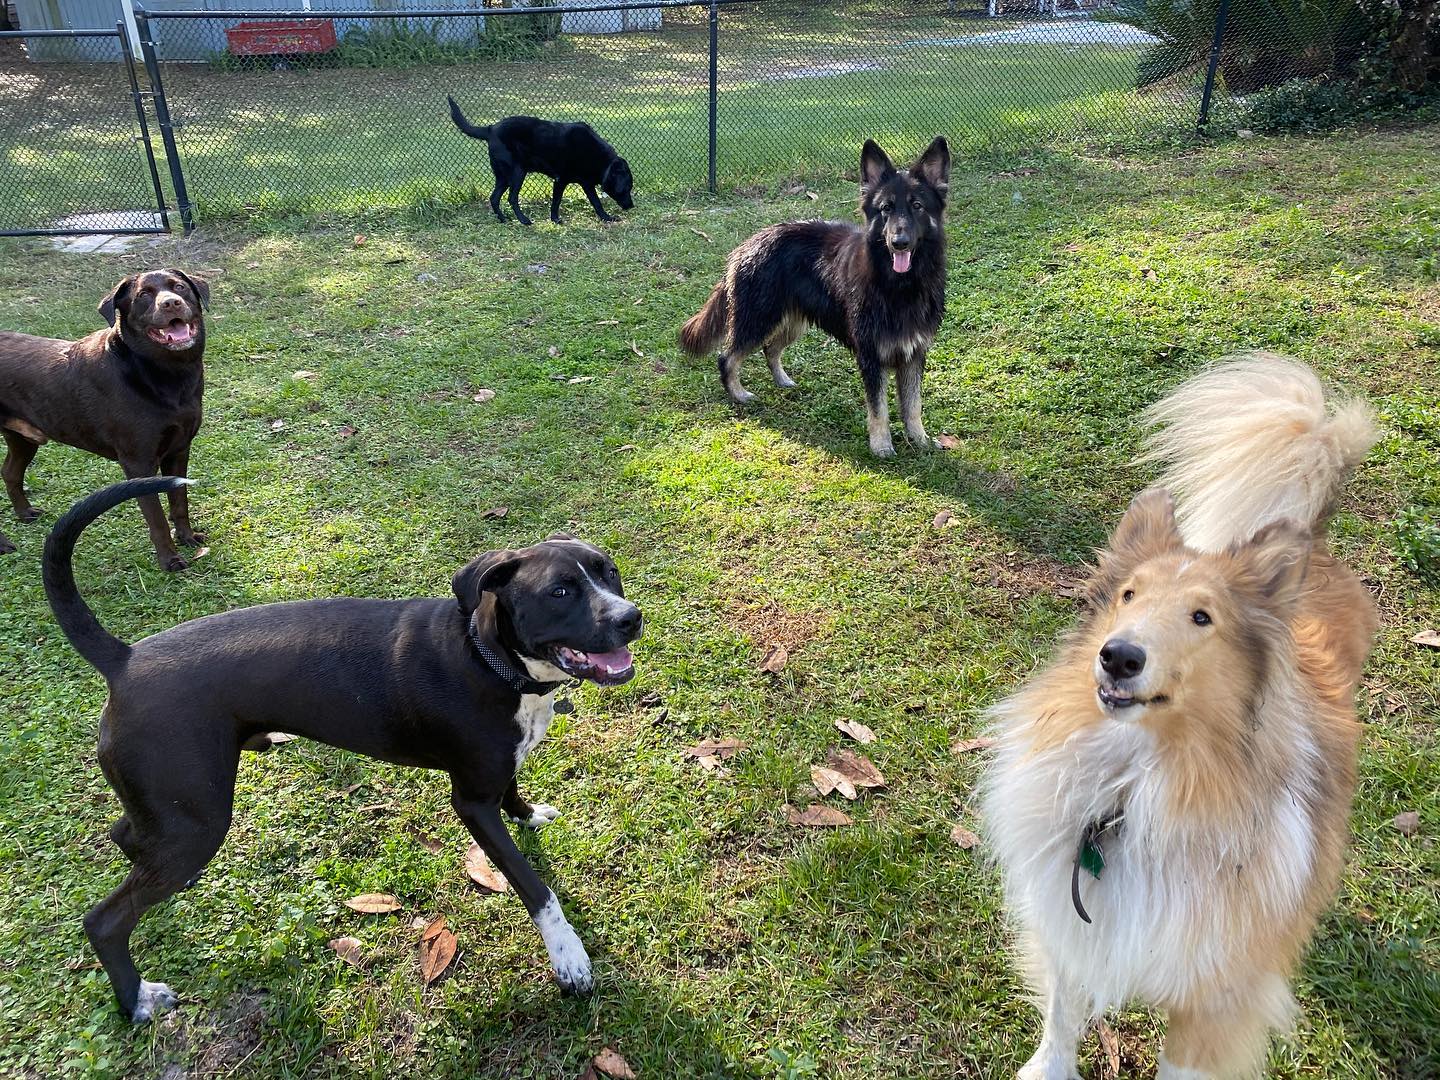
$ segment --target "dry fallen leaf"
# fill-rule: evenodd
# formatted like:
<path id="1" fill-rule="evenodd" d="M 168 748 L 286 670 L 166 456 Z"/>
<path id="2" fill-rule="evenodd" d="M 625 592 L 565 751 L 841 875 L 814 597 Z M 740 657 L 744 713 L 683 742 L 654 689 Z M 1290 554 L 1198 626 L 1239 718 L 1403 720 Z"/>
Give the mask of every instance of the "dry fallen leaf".
<path id="1" fill-rule="evenodd" d="M 427 923 L 422 920 L 417 918 L 423 927 L 423 931 L 420 938 L 420 942 L 425 942 L 437 935 L 447 927 L 447 916 L 441 915 Z"/>
<path id="2" fill-rule="evenodd" d="M 990 748 L 995 744 L 995 739 L 990 737 L 979 737 L 977 738 L 955 740 L 950 747 L 952 753 L 958 755 Z"/>
<path id="3" fill-rule="evenodd" d="M 703 769 L 708 772 L 713 772 L 719 775 L 728 775 L 728 771 L 723 766 L 720 758 L 712 755 L 705 755 L 696 758 L 696 763 Z"/>
<path id="4" fill-rule="evenodd" d="M 362 953 L 363 943 L 357 938 L 348 936 L 330 940 L 327 945 L 345 962 L 356 967 L 362 967 L 364 962 Z"/>
<path id="5" fill-rule="evenodd" d="M 625 444 L 615 449 L 614 453 L 618 453 L 637 450 L 638 446 L 635 444 Z"/>
<path id="6" fill-rule="evenodd" d="M 747 748 L 747 744 L 741 740 L 729 738 L 702 740 L 694 746 L 684 750 L 683 754 L 688 757 L 697 758 L 711 757 L 721 760 L 728 760 Z"/>
<path id="7" fill-rule="evenodd" d="M 875 742 L 877 737 L 872 729 L 865 725 L 858 722 L 847 720 L 837 720 L 833 723 L 837 729 L 862 744 L 869 744 Z"/>
<path id="8" fill-rule="evenodd" d="M 932 527 L 938 530 L 946 528 L 959 526 L 961 523 L 950 510 L 942 510 L 936 515 L 932 521 Z"/>
<path id="9" fill-rule="evenodd" d="M 295 740 L 299 737 L 291 733 L 281 732 L 268 732 L 267 737 L 271 747 Z"/>
<path id="10" fill-rule="evenodd" d="M 476 843 L 471 842 L 465 860 L 465 868 L 468 878 L 478 886 L 488 891 L 497 893 L 507 891 L 509 887 L 507 879 L 497 869 L 492 866 L 482 848 Z"/>
<path id="11" fill-rule="evenodd" d="M 455 934 L 442 927 L 431 937 L 422 939 L 420 950 L 420 959 L 422 979 L 427 986 L 437 981 L 449 967 L 456 954 L 458 943 Z"/>
<path id="12" fill-rule="evenodd" d="M 586 383 L 593 381 L 595 377 L 590 375 L 579 376 L 568 378 L 566 381 L 568 385 L 574 385 Z"/>
<path id="13" fill-rule="evenodd" d="M 968 850 L 980 843 L 980 838 L 973 832 L 958 824 L 950 832 L 950 839 L 962 849 Z"/>
<path id="14" fill-rule="evenodd" d="M 357 429 L 353 426 L 347 424 L 338 429 L 338 434 L 340 438 L 347 439 L 357 434 Z"/>
<path id="15" fill-rule="evenodd" d="M 1147 267 L 1143 269 L 1143 276 L 1146 281 L 1157 281 L 1159 277 L 1158 273 L 1153 268 Z"/>
<path id="16" fill-rule="evenodd" d="M 481 388 L 472 396 L 472 400 L 477 403 L 482 403 L 493 399 L 496 395 L 496 391 L 488 388 Z"/>
<path id="17" fill-rule="evenodd" d="M 1417 834 L 1419 830 L 1420 820 L 1418 811 L 1408 811 L 1395 816 L 1392 820 L 1392 825 L 1403 835 L 1408 837 Z"/>
<path id="18" fill-rule="evenodd" d="M 812 782 L 820 795 L 825 796 L 837 790 L 846 800 L 855 801 L 858 797 L 858 792 L 854 784 L 843 774 L 836 770 L 812 764 L 810 771 Z"/>
<path id="19" fill-rule="evenodd" d="M 1118 1080 L 1122 1075 L 1122 1061 L 1118 1036 L 1103 1018 L 1097 1018 L 1095 1025 L 1100 1045 L 1104 1054 L 1104 1063 L 1108 1069 L 1104 1074 L 1106 1080 Z"/>
<path id="20" fill-rule="evenodd" d="M 284 419 L 277 419 L 271 423 L 270 430 L 277 432 L 283 430 L 286 426 Z"/>
<path id="21" fill-rule="evenodd" d="M 366 236 L 361 233 L 356 233 L 353 238 L 353 246 L 358 247 L 363 246 L 366 242 Z"/>
<path id="22" fill-rule="evenodd" d="M 805 193 L 807 199 L 814 201 L 818 200 L 819 196 L 816 192 L 807 190 Z"/>
<path id="23" fill-rule="evenodd" d="M 936 439 L 936 443 L 940 448 L 948 450 L 958 449 L 962 444 L 959 438 L 951 434 L 941 434 Z"/>
<path id="24" fill-rule="evenodd" d="M 1411 639 L 1412 643 L 1429 648 L 1440 649 L 1440 632 L 1433 629 L 1428 629 L 1416 635 Z"/>
<path id="25" fill-rule="evenodd" d="M 294 372 L 292 378 L 296 380 L 308 380 L 317 377 L 317 372 L 302 369 Z"/>
<path id="26" fill-rule="evenodd" d="M 846 814 L 832 807 L 820 804 L 812 804 L 803 811 L 790 806 L 785 807 L 788 822 L 792 825 L 815 828 L 837 827 L 853 824 L 852 819 Z"/>
<path id="27" fill-rule="evenodd" d="M 560 354 L 560 349 L 552 344 L 547 350 L 549 356 L 556 359 Z"/>
<path id="28" fill-rule="evenodd" d="M 710 235 L 699 229 L 695 228 L 691 228 L 692 232 L 709 242 L 713 241 Z"/>
<path id="29" fill-rule="evenodd" d="M 788 662 L 788 651 L 784 645 L 777 643 L 769 648 L 762 659 L 759 667 L 761 671 L 773 674 L 777 674 L 784 669 Z"/>
<path id="30" fill-rule="evenodd" d="M 577 1080 L 600 1080 L 600 1075 L 596 1070 L 593 1063 L 587 1063 L 584 1069 Z"/>
<path id="31" fill-rule="evenodd" d="M 837 749 L 831 751 L 826 761 L 826 767 L 839 773 L 858 789 L 885 788 L 886 782 L 882 774 L 870 760 L 847 749 Z"/>
<path id="32" fill-rule="evenodd" d="M 508 506 L 492 507 L 486 510 L 481 513 L 481 518 L 503 518 L 508 515 Z"/>
<path id="33" fill-rule="evenodd" d="M 615 1080 L 636 1080 L 636 1074 L 625 1059 L 613 1049 L 606 1047 L 600 1053 L 596 1055 L 592 1061 L 593 1067 Z"/>
<path id="34" fill-rule="evenodd" d="M 398 899 L 391 894 L 377 893 L 361 894 L 344 901 L 345 905 L 355 911 L 366 914 L 382 914 L 398 911 L 402 906 Z"/>
<path id="35" fill-rule="evenodd" d="M 628 343 L 631 350 L 639 357 L 643 358 L 645 354 L 638 346 L 636 342 L 632 340 Z"/>

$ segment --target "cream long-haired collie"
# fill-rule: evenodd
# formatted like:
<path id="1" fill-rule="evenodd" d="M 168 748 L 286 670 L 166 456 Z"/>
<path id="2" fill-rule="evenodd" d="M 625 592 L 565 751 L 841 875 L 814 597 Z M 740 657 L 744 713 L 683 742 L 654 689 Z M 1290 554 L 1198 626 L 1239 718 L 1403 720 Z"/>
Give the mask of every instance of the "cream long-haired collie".
<path id="1" fill-rule="evenodd" d="M 1133 999 L 1168 1011 L 1169 1031 L 1157 1075 L 1163 1080 L 1251 1075 L 1263 1067 L 1271 1030 L 1288 1028 L 1297 1012 L 1288 978 L 1339 883 L 1354 785 L 1358 728 L 1351 699 L 1377 625 L 1374 604 L 1354 575 L 1325 550 L 1328 509 L 1351 469 L 1376 439 L 1370 410 L 1356 401 L 1329 410 L 1317 376 L 1300 363 L 1264 353 L 1221 362 L 1188 382 L 1149 411 L 1153 432 L 1145 457 L 1165 463 L 1160 485 L 1136 497 L 1099 559 L 1089 590 L 1090 614 L 1052 665 L 992 711 L 998 742 L 984 782 L 984 827 L 1002 868 L 1009 909 L 1021 931 L 1021 954 L 1045 1020 L 1040 1046 L 1018 1075 L 1024 1080 L 1070 1080 L 1077 1075 L 1077 1043 L 1093 1016 Z"/>

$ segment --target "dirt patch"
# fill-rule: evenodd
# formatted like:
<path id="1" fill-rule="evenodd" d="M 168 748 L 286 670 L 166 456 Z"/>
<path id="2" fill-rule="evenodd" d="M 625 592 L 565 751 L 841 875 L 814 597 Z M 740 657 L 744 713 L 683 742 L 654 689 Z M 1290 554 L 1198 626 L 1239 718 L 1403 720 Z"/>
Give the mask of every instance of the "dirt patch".
<path id="1" fill-rule="evenodd" d="M 229 999 L 222 1008 L 208 1018 L 210 1028 L 207 1041 L 199 1043 L 192 1038 L 195 1054 L 191 1075 L 198 1076 L 226 1073 L 233 1070 L 256 1050 L 261 1042 L 265 1019 L 266 995 L 261 992 L 236 994 Z"/>
<path id="2" fill-rule="evenodd" d="M 762 651 L 776 644 L 783 645 L 791 655 L 824 633 L 825 621 L 818 613 L 790 610 L 773 599 L 762 604 L 746 603 L 736 600 L 727 605 L 727 623 Z"/>

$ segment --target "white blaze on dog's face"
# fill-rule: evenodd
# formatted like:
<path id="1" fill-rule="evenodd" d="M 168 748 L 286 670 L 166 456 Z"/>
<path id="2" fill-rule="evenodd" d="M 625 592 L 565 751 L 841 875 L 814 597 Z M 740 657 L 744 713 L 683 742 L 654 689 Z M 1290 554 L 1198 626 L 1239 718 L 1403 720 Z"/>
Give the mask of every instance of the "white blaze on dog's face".
<path id="1" fill-rule="evenodd" d="M 1098 707 L 1112 718 L 1160 727 L 1196 722 L 1231 730 L 1248 722 L 1279 635 L 1288 634 L 1288 616 L 1300 586 L 1309 551 L 1309 536 L 1285 522 L 1267 527 L 1248 543 L 1218 554 L 1201 554 L 1185 548 L 1175 524 L 1172 501 L 1164 491 L 1146 491 L 1135 499 L 1101 558 L 1101 570 L 1090 590 L 1095 611 L 1086 629 L 1086 640 L 1094 651 L 1093 669 Z"/>

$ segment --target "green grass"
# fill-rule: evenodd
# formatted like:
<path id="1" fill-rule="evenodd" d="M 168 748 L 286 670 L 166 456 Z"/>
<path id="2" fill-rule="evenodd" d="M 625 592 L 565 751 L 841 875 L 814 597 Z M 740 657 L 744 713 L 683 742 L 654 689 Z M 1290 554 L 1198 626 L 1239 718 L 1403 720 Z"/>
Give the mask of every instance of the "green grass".
<path id="1" fill-rule="evenodd" d="M 781 1076 L 769 1051 L 815 1058 L 821 1077 L 1005 1077 L 1026 1057 L 1039 1028 L 1009 962 L 995 873 L 946 838 L 956 821 L 973 826 L 977 756 L 952 757 L 948 741 L 977 733 L 982 710 L 1035 669 L 1076 614 L 1062 591 L 1150 473 L 1127 464 L 1137 447 L 1136 411 L 1205 361 L 1242 346 L 1287 350 L 1376 404 L 1386 434 L 1345 493 L 1333 545 L 1377 593 L 1385 623 L 1357 702 L 1365 731 L 1351 855 L 1341 891 L 1298 980 L 1306 1026 L 1272 1061 L 1283 1078 L 1428 1078 L 1440 1072 L 1439 653 L 1410 645 L 1411 635 L 1440 623 L 1440 592 L 1402 567 L 1392 523 L 1407 508 L 1440 506 L 1440 288 L 1427 236 L 1440 206 L 1440 127 L 1305 141 L 1253 140 L 1153 163 L 1057 157 L 1024 174 L 955 167 L 948 314 L 933 351 L 925 405 L 931 432 L 957 435 L 960 449 L 877 462 L 867 454 L 858 380 L 846 352 L 812 332 L 791 350 L 799 390 L 775 392 L 750 365 L 759 403 L 739 415 L 724 403 L 711 363 L 677 356 L 674 329 L 704 299 L 728 248 L 761 224 L 804 214 L 850 215 L 853 186 L 821 183 L 818 196 L 643 198 L 624 223 L 605 229 L 574 199 L 564 229 L 500 227 L 475 208 L 438 211 L 434 224 L 373 218 L 357 247 L 353 223 L 211 233 L 128 257 L 63 258 L 32 244 L 0 246 L 0 326 L 71 337 L 96 326 L 95 301 L 123 272 L 167 259 L 215 274 L 206 420 L 193 457 L 195 519 L 211 531 L 212 552 L 178 577 L 153 568 L 137 512 L 115 512 L 85 536 L 76 568 L 105 623 L 129 640 L 208 612 L 261 601 L 331 595 L 446 595 L 451 572 L 474 553 L 568 529 L 610 549 L 649 622 L 634 683 L 609 692 L 587 688 L 525 767 L 521 788 L 564 809 L 560 824 L 520 842 L 558 893 L 597 962 L 598 990 L 589 1000 L 561 999 L 519 901 L 470 891 L 444 779 L 298 741 L 243 763 L 231 836 L 199 884 L 146 917 L 134 944 L 143 971 L 183 994 L 180 1011 L 138 1032 L 120 1021 L 80 931 L 82 913 L 120 879 L 124 862 L 104 834 L 117 809 L 93 759 L 102 683 L 69 649 L 51 620 L 37 578 L 43 526 L 5 525 L 22 550 L 0 562 L 0 867 L 0 1074 L 266 1077 L 574 1077 L 608 1043 L 648 1078 Z M 855 826 L 824 835 L 788 827 L 781 807 L 811 801 L 807 769 L 838 743 L 836 718 L 868 723 L 889 788 L 854 806 Z M 31 471 L 36 501 L 53 515 L 118 474 L 109 462 L 47 445 Z M 421 990 L 412 918 L 442 913 L 460 937 L 461 959 L 444 983 Z M 1115 1018 L 1131 1075 L 1153 1067 L 1158 1019 L 1136 1011 Z M 723 777 L 702 773 L 681 751 L 702 736 L 739 736 L 751 745 Z M 406 905 L 401 917 L 362 917 L 341 904 L 359 891 L 393 891 Z M 345 967 L 324 943 L 351 933 L 366 944 L 366 969 Z M 778 678 L 757 671 L 760 654 L 781 641 L 792 659 Z M 1422 832 L 1404 839 L 1388 822 L 1413 808 Z M 1094 1040 L 1085 1046 L 1087 1075 L 1100 1076 Z M 932 529 L 942 508 L 961 526 Z"/>

